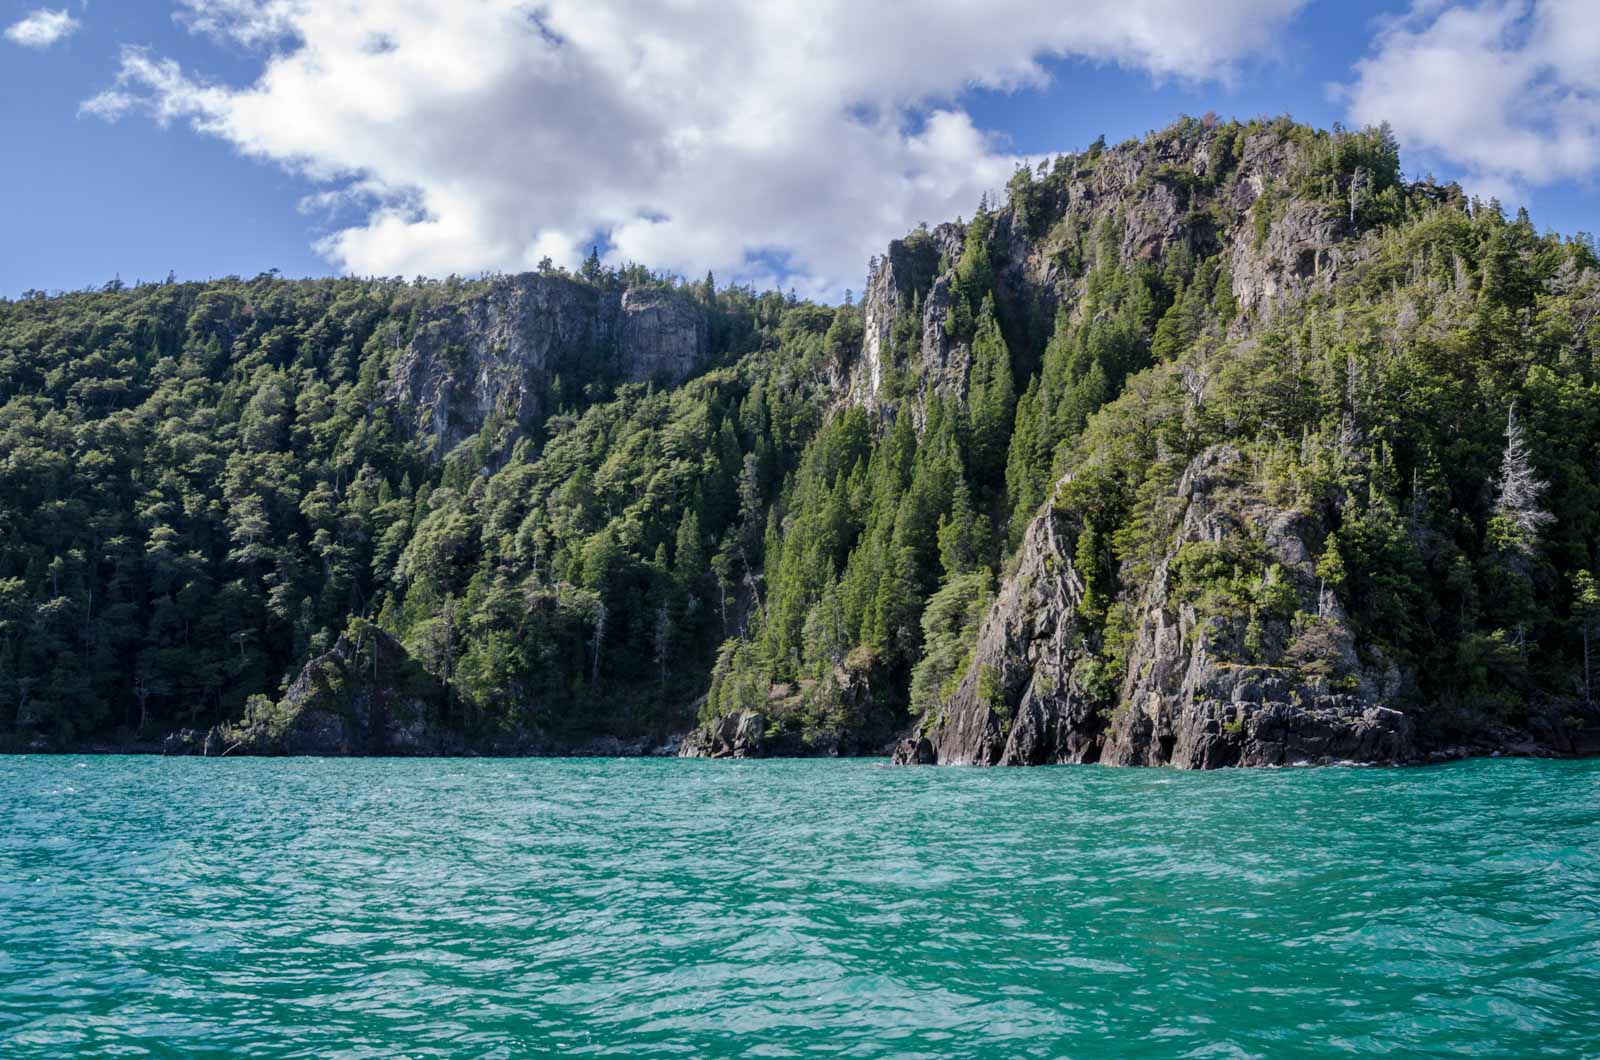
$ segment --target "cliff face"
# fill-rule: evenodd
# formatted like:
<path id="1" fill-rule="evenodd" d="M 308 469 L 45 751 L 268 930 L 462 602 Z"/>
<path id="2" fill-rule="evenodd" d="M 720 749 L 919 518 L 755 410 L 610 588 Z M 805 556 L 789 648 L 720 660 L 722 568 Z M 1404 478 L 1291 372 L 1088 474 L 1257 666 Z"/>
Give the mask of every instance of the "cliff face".
<path id="1" fill-rule="evenodd" d="M 1244 329 L 1253 317 L 1291 304 L 1314 289 L 1331 285 L 1345 268 L 1369 254 L 1358 225 L 1321 205 L 1274 197 L 1272 191 L 1297 164 L 1297 145 L 1272 131 L 1261 131 L 1233 141 L 1215 133 L 1188 140 L 1157 138 L 1066 160 L 1074 168 L 1066 182 L 1013 182 L 1009 204 L 994 212 L 985 242 L 999 314 L 1013 349 L 1037 353 L 1058 305 L 1080 320 L 1087 307 L 1082 255 L 1085 238 L 1111 227 L 1119 260 L 1158 265 L 1179 248 L 1196 259 L 1219 254 L 1228 266 Z M 947 321 L 958 280 L 956 267 L 971 225 L 943 224 L 894 242 L 875 263 L 863 301 L 864 343 L 842 386 L 848 400 L 892 414 L 905 396 L 920 419 L 920 400 L 932 392 L 963 399 L 972 358 L 968 342 L 949 332 Z M 886 393 L 885 380 L 899 375 L 902 393 Z"/>
<path id="2" fill-rule="evenodd" d="M 1023 764 L 1094 761 L 1098 756 L 1098 737 L 1103 725 L 1095 700 L 1073 686 L 1074 669 L 1082 654 L 1077 613 L 1085 588 L 1070 559 L 1076 529 L 1070 516 L 1049 506 L 1030 525 L 1021 547 L 1018 570 L 1003 585 L 978 635 L 971 662 L 950 702 L 925 722 L 922 732 L 897 748 L 896 761 L 974 765 Z"/>
<path id="3" fill-rule="evenodd" d="M 703 366 L 707 351 L 707 325 L 702 309 L 679 291 L 644 287 L 610 291 L 556 275 L 524 274 L 496 280 L 485 293 L 459 307 L 437 310 L 419 325 L 416 336 L 390 364 L 384 394 L 399 406 L 419 437 L 428 438 L 435 455 L 443 455 L 490 423 L 500 445 L 540 418 L 549 387 L 557 375 L 677 385 Z"/>
<path id="4" fill-rule="evenodd" d="M 656 381 L 668 386 L 680 384 L 703 366 L 707 347 L 707 324 L 702 310 L 681 292 L 662 288 L 635 288 L 624 291 L 618 309 L 618 348 L 619 370 L 623 379 L 632 382 Z"/>
<path id="5" fill-rule="evenodd" d="M 863 301 L 863 337 L 860 355 L 850 366 L 841 388 L 852 402 L 869 407 L 892 406 L 892 399 L 886 391 L 886 371 L 910 371 L 939 385 L 959 389 L 965 380 L 966 362 L 959 359 L 952 365 L 942 323 L 948 307 L 948 287 L 953 275 L 947 263 L 960 254 L 964 235 L 962 226 L 947 224 L 891 243 L 885 256 L 875 263 Z"/>
<path id="6" fill-rule="evenodd" d="M 190 357 L 143 378 L 136 447 L 155 458 L 124 475 L 117 460 L 73 460 L 70 489 L 42 459 L 13 476 L 26 513 L 63 496 L 128 497 L 121 535 L 144 546 L 149 583 L 132 587 L 106 564 L 41 563 L 62 551 L 43 519 L 10 569 L 34 580 L 1 604 L 34 621 L 11 694 L 19 725 L 73 717 L 76 616 L 146 599 L 140 621 L 100 620 L 139 684 L 139 717 L 202 697 L 230 715 L 305 661 L 288 655 L 314 629 L 344 629 L 357 600 L 472 691 L 504 751 L 539 747 L 539 732 L 660 734 L 698 718 L 682 754 L 727 757 L 875 752 L 917 718 L 898 760 L 989 765 L 1085 762 L 1202 767 L 1344 760 L 1391 762 L 1469 746 L 1570 748 L 1600 727 L 1589 663 L 1600 622 L 1592 592 L 1600 405 L 1595 403 L 1595 255 L 1432 184 L 1406 184 L 1387 134 L 1186 119 L 1140 143 L 1090 149 L 1014 175 L 1002 204 L 895 241 L 873 266 L 861 306 L 821 307 L 741 288 L 630 286 L 647 274 L 586 269 L 587 282 L 546 273 L 447 285 L 234 283 L 197 293 L 170 315 Z M 462 721 L 391 641 L 357 636 L 312 662 L 280 704 L 257 697 L 232 737 L 238 751 L 343 753 L 450 748 Z M 67 423 L 113 392 L 98 350 L 65 372 L 44 354 L 6 378 L 49 381 Z M 192 609 L 229 638 L 210 649 L 162 650 Z M 184 671 L 191 656 L 231 678 L 226 698 Z M 464 615 L 441 645 L 428 623 L 452 596 Z M 27 425 L 43 454 L 68 450 L 43 420 Z M 386 399 L 384 430 L 368 430 L 373 381 Z M 190 588 L 179 557 L 206 557 Z M 8 334 L 35 334 L 27 305 Z M 239 416 L 239 431 L 214 430 L 216 413 Z M 194 393 L 209 401 L 172 430 Z M 44 708 L 32 671 L 53 675 Z M 259 593 L 241 610 L 234 582 Z"/>
<path id="7" fill-rule="evenodd" d="M 1083 615 L 1084 581 L 1071 561 L 1082 521 L 1051 503 L 1030 523 L 1016 573 L 1007 580 L 982 627 L 972 662 L 950 703 L 896 749 L 896 762 L 997 765 L 1093 762 L 1197 768 L 1341 761 L 1402 762 L 1415 756 L 1407 716 L 1387 705 L 1403 693 L 1404 677 L 1394 668 L 1375 673 L 1357 661 L 1353 636 L 1335 595 L 1320 588 L 1312 557 L 1324 531 L 1304 514 L 1275 506 L 1259 494 L 1246 459 L 1233 448 L 1218 445 L 1192 460 L 1177 491 L 1177 511 L 1165 550 L 1134 602 L 1125 674 L 1114 697 L 1096 688 Z M 1200 575 L 1218 581 L 1225 567 L 1229 584 L 1243 587 L 1236 597 L 1200 587 Z"/>
<path id="8" fill-rule="evenodd" d="M 1260 495 L 1247 460 L 1234 448 L 1218 445 L 1194 459 L 1177 489 L 1181 513 L 1169 546 L 1142 593 L 1127 674 L 1105 736 L 1102 759 L 1115 764 L 1170 764 L 1193 768 L 1337 761 L 1399 762 L 1413 754 L 1408 718 L 1388 705 L 1401 701 L 1407 681 L 1395 666 L 1377 671 L 1358 662 L 1353 634 L 1337 597 L 1320 585 L 1312 558 L 1327 532 L 1306 514 L 1274 505 Z M 1230 565 L 1234 583 L 1256 591 L 1219 598 L 1217 590 L 1196 587 L 1195 567 Z"/>
<path id="9" fill-rule="evenodd" d="M 993 765 L 1103 761 L 1200 767 L 1336 760 L 1401 761 L 1414 754 L 1408 719 L 1390 706 L 1404 682 L 1396 671 L 1370 672 L 1357 663 L 1353 634 L 1334 594 L 1319 590 L 1313 562 L 1327 531 L 1307 514 L 1275 506 L 1252 488 L 1242 455 L 1223 445 L 1197 456 L 1168 505 L 1179 511 L 1160 556 L 1123 602 L 1128 630 L 1118 676 L 1105 672 L 1103 615 L 1080 615 L 1086 586 L 1073 561 L 1083 513 L 1048 503 L 1030 522 L 956 690 L 895 752 L 898 761 Z M 1079 324 L 1097 311 L 1089 274 L 1108 256 L 1122 267 L 1161 269 L 1173 259 L 1217 262 L 1238 312 L 1225 339 L 1243 343 L 1254 327 L 1333 285 L 1373 250 L 1355 216 L 1285 192 L 1302 160 L 1295 140 L 1264 131 L 1156 138 L 1067 159 L 1048 182 L 1019 172 L 1004 207 L 987 216 L 985 228 L 947 224 L 896 242 L 876 264 L 863 303 L 865 342 L 848 380 L 847 399 L 891 417 L 907 409 L 917 420 L 930 393 L 965 401 L 972 358 L 969 345 L 949 332 L 951 307 L 961 282 L 957 261 L 978 233 L 1000 320 L 1020 372 L 1036 361 L 1057 309 Z M 1273 610 L 1195 589 L 1176 577 L 1204 562 L 1240 563 L 1270 583 Z"/>

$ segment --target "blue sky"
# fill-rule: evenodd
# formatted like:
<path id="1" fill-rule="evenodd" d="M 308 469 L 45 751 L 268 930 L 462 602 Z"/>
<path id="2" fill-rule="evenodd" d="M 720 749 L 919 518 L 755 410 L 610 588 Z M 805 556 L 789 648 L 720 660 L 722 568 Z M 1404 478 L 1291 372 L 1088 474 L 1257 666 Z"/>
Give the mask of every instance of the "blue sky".
<path id="1" fill-rule="evenodd" d="M 47 49 L 29 49 L 0 38 L 0 141 L 10 145 L 8 164 L 0 168 L 0 200 L 9 203 L 5 253 L 0 255 L 0 295 L 14 295 L 26 289 L 73 289 L 113 279 L 161 279 L 171 271 L 184 278 L 255 274 L 275 266 L 287 274 L 322 275 L 334 269 L 311 249 L 312 227 L 296 206 L 310 185 L 277 166 L 244 159 L 232 145 L 178 126 L 163 130 L 150 121 L 106 122 L 78 115 L 79 104 L 113 80 L 122 43 L 136 43 L 189 60 L 218 76 L 243 81 L 260 71 L 261 61 L 237 48 L 218 47 L 177 27 L 170 4 L 127 0 L 78 10 L 79 30 Z M 0 0 L 0 15 L 9 25 L 37 6 Z"/>
<path id="2" fill-rule="evenodd" d="M 1286 112 L 1316 125 L 1390 118 L 1400 133 L 1408 172 L 1430 171 L 1529 208 L 1540 227 L 1593 232 L 1600 145 L 1600 14 L 1588 0 L 1464 3 L 1106 0 L 1040 4 L 994 0 L 983 23 L 959 4 L 921 3 L 880 18 L 849 3 L 714 5 L 624 17 L 606 3 L 438 0 L 401 6 L 377 0 L 98 0 L 0 1 L 0 136 L 9 147 L 0 185 L 7 210 L 0 296 L 164 277 L 197 278 L 279 269 L 285 275 L 463 273 L 574 261 L 598 238 L 615 256 L 682 272 L 782 283 L 825 298 L 860 283 L 868 254 L 914 223 L 968 214 L 981 189 L 1000 186 L 1018 158 L 1080 148 L 1102 133 L 1113 142 L 1164 126 L 1181 113 L 1248 117 Z"/>

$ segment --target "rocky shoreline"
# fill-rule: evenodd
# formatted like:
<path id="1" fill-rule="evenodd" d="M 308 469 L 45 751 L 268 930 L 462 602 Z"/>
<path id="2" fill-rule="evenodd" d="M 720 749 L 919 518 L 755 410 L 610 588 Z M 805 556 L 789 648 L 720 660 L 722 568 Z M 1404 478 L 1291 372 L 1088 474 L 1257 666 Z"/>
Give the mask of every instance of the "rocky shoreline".
<path id="1" fill-rule="evenodd" d="M 476 745 L 466 744 L 418 753 L 342 753 L 336 750 L 271 753 L 234 747 L 221 743 L 220 726 L 208 730 L 182 729 L 158 739 L 100 740 L 58 742 L 42 737 L 0 745 L 0 754 L 37 755 L 141 755 L 171 757 L 231 757 L 236 758 L 281 757 L 509 758 L 530 757 L 567 758 L 678 757 L 683 736 L 621 738 L 608 735 L 569 740 L 543 738 Z"/>
<path id="2" fill-rule="evenodd" d="M 1222 665 L 1216 658 L 1229 633 L 1226 623 L 1205 623 L 1153 600 L 1143 640 L 1152 656 L 1109 712 L 1078 696 L 1059 673 L 1072 662 L 1076 575 L 1059 539 L 1061 514 L 1047 508 L 1030 531 L 1023 567 L 991 609 L 967 680 L 941 715 L 923 720 L 885 746 L 874 746 L 836 732 L 796 728 L 752 709 L 732 711 L 677 734 L 565 737 L 534 731 L 489 731 L 474 705 L 412 658 L 398 641 L 374 625 L 357 621 L 328 652 L 310 661 L 279 702 L 253 696 L 240 720 L 204 728 L 183 728 L 158 740 L 93 740 L 59 743 L 41 735 L 0 746 L 1 752 L 229 757 L 668 757 L 719 759 L 888 756 L 894 765 L 1162 765 L 1194 769 L 1350 764 L 1395 766 L 1433 764 L 1475 757 L 1576 757 L 1600 754 L 1600 718 L 1552 707 L 1530 715 L 1521 727 L 1497 724 L 1458 739 L 1417 734 L 1407 713 L 1383 705 L 1382 676 L 1359 671 L 1343 692 L 1317 680 L 1289 683 L 1279 669 Z M 1282 530 L 1273 540 L 1289 576 L 1307 563 L 1293 523 L 1267 518 Z M 1324 604 L 1324 622 L 1335 640 L 1349 639 L 1335 606 Z M 1215 533 L 1216 509 L 1209 510 L 1195 532 Z M 1000 674 L 983 694 L 984 672 Z"/>
<path id="3" fill-rule="evenodd" d="M 0 753 L 22 755 L 140 755 L 174 757 L 218 757 L 597 758 L 693 758 L 727 760 L 757 760 L 829 757 L 889 758 L 895 766 L 939 764 L 929 760 L 925 737 L 906 736 L 887 749 L 810 748 L 796 738 L 751 739 L 760 722 L 732 714 L 717 724 L 667 736 L 622 738 L 608 735 L 569 740 L 546 738 L 444 748 L 417 753 L 342 753 L 335 751 L 272 754 L 230 747 L 220 742 L 219 726 L 209 730 L 183 729 L 158 739 L 90 740 L 61 743 L 42 737 L 0 745 Z M 1569 738 L 1553 742 L 1526 731 L 1510 730 L 1465 741 L 1417 749 L 1402 757 L 1367 759 L 1330 757 L 1293 759 L 1280 762 L 1251 761 L 1224 768 L 1279 768 L 1357 766 L 1412 767 L 1442 764 L 1476 758 L 1580 758 L 1600 756 L 1600 734 L 1565 734 Z M 1083 764 L 1110 765 L 1114 763 L 1090 759 Z"/>

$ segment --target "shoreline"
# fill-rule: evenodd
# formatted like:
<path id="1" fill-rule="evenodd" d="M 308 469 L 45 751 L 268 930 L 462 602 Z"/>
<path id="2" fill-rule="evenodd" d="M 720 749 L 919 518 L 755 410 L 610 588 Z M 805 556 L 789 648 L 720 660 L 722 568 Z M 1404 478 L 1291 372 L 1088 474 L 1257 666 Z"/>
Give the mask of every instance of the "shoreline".
<path id="1" fill-rule="evenodd" d="M 13 746 L 0 743 L 0 756 L 29 757 L 124 757 L 269 759 L 274 758 L 326 759 L 502 759 L 693 758 L 717 761 L 775 761 L 821 759 L 892 759 L 892 747 L 876 752 L 789 754 L 681 755 L 682 736 L 659 740 L 600 737 L 564 746 L 543 745 L 514 750 L 484 750 L 464 749 L 459 752 L 395 753 L 260 754 L 252 752 L 205 754 L 202 749 L 173 751 L 166 749 L 166 741 L 87 741 L 64 746 Z M 1583 759 L 1600 757 L 1600 733 L 1573 750 L 1553 748 L 1530 739 L 1447 746 L 1429 749 L 1405 760 L 1379 761 L 1340 760 L 1287 762 L 1223 766 L 1216 769 L 1403 768 L 1426 767 L 1476 759 Z M 1188 772 L 1211 772 L 1170 766 L 1113 765 L 1099 761 L 1075 763 L 1044 763 L 1042 767 L 1079 765 L 1112 768 L 1178 769 Z M 1038 768 L 1042 766 L 997 766 L 945 764 L 934 768 L 1002 769 Z M 894 768 L 927 768 L 895 764 Z"/>

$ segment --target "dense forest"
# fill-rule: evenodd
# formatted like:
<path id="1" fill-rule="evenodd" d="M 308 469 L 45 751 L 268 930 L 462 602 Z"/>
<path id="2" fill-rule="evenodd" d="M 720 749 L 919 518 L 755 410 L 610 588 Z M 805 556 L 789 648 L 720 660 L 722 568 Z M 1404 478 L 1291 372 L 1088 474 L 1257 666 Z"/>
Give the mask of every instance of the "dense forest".
<path id="1" fill-rule="evenodd" d="M 1073 628 L 1061 677 L 1098 716 L 1111 719 L 1143 678 L 1134 660 L 1155 579 L 1165 608 L 1237 628 L 1227 665 L 1273 667 L 1339 690 L 1381 673 L 1381 696 L 1434 742 L 1554 711 L 1574 728 L 1589 724 L 1600 644 L 1600 267 L 1592 238 L 1554 236 L 1448 185 L 1406 179 L 1387 129 L 1318 131 L 1284 120 L 1223 123 L 1209 117 L 1024 168 L 970 219 L 916 230 L 873 263 L 863 297 L 832 308 L 785 296 L 600 266 L 467 281 L 237 279 L 142 285 L 0 302 L 0 729 L 21 740 L 141 739 L 295 707 L 283 697 L 300 670 L 352 628 L 380 627 L 458 698 L 452 725 L 508 739 L 657 734 L 754 714 L 776 749 L 876 752 L 914 724 L 938 725 L 964 685 L 1004 730 L 1019 694 L 975 655 L 982 630 L 1041 575 L 1069 582 Z M 1302 520 L 1317 584 L 1307 599 L 1268 547 L 1248 535 L 1179 542 L 1174 500 L 1225 444 L 1253 498 Z M 1064 526 L 1060 556 L 1030 566 L 1028 541 L 1049 518 Z M 655 356 L 680 338 L 692 364 Z"/>
<path id="2" fill-rule="evenodd" d="M 111 731 L 142 734 L 234 718 L 252 694 L 279 695 L 309 658 L 327 650 L 353 617 L 379 622 L 476 706 L 480 724 L 626 729 L 655 722 L 663 704 L 689 701 L 705 678 L 692 670 L 743 619 L 768 501 L 825 411 L 816 380 L 836 313 L 779 296 L 691 283 L 677 292 L 710 322 L 705 371 L 676 390 L 620 379 L 606 352 L 581 348 L 543 370 L 545 415 L 507 429 L 493 414 L 446 454 L 411 427 L 404 400 L 385 384 L 391 364 L 430 329 L 508 281 L 286 281 L 268 274 L 249 280 L 141 285 L 0 303 L 0 440 L 6 501 L 0 563 L 0 688 L 6 727 L 69 738 Z M 618 275 L 592 264 L 581 277 L 547 276 L 549 282 L 601 292 L 668 282 L 636 270 Z M 464 358 L 446 343 L 437 358 Z"/>

